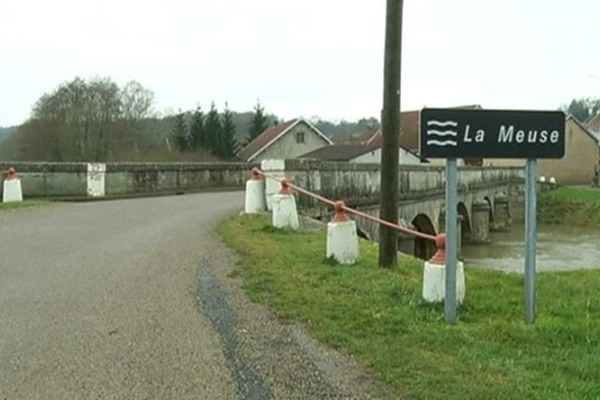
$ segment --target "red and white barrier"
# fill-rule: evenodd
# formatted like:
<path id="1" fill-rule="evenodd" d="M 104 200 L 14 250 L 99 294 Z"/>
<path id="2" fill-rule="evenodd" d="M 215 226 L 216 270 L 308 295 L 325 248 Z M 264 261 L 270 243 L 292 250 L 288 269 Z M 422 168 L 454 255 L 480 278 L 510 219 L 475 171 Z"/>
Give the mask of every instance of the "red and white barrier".
<path id="1" fill-rule="evenodd" d="M 275 184 L 281 184 L 280 192 L 273 195 L 271 201 L 273 226 L 279 228 L 288 228 L 297 229 L 299 225 L 295 198 L 291 191 L 292 188 L 299 193 L 335 207 L 337 216 L 328 225 L 328 229 L 326 249 L 326 256 L 333 259 L 342 264 L 351 264 L 359 260 L 359 250 L 356 223 L 349 218 L 345 213 L 351 213 L 359 217 L 364 218 L 425 240 L 434 241 L 438 250 L 434 257 L 424 265 L 422 294 L 425 301 L 430 302 L 442 302 L 445 297 L 445 275 L 446 271 L 445 240 L 445 234 L 435 236 L 403 227 L 396 223 L 386 221 L 355 209 L 348 207 L 342 202 L 334 202 L 324 197 L 292 184 L 285 178 L 280 178 L 284 165 L 283 160 L 267 160 L 262 163 L 264 169 L 265 164 L 279 172 L 274 177 L 272 173 L 267 174 L 259 169 L 252 173 L 266 177 L 266 203 L 269 208 L 269 194 Z M 463 302 L 466 291 L 464 268 L 463 262 L 458 262 L 456 271 L 457 299 L 459 303 Z M 250 195 L 248 189 L 246 195 Z"/>
<path id="2" fill-rule="evenodd" d="M 340 201 L 335 204 L 336 213 L 333 221 L 329 222 L 327 226 L 326 258 L 333 258 L 336 262 L 343 264 L 352 264 L 359 260 L 359 246 L 356 226 L 356 222 L 350 219 L 345 212 L 345 204 Z"/>
<path id="3" fill-rule="evenodd" d="M 21 183 L 16 172 L 14 168 L 10 168 L 5 174 L 5 178 L 3 184 L 3 203 L 14 202 L 22 202 L 23 200 Z"/>
<path id="4" fill-rule="evenodd" d="M 424 300 L 431 303 L 440 302 L 444 301 L 445 297 L 445 279 L 446 275 L 445 254 L 445 235 L 441 234 L 436 237 L 436 244 L 438 251 L 431 260 L 424 262 L 423 281 L 423 288 L 422 295 Z M 462 303 L 464 299 L 466 290 L 464 268 L 464 264 L 459 261 L 456 268 L 456 290 L 458 303 Z"/>
<path id="5" fill-rule="evenodd" d="M 265 183 L 256 168 L 252 170 L 251 179 L 246 182 L 245 203 L 245 207 L 244 212 L 247 214 L 254 214 L 264 212 L 266 208 L 265 199 Z"/>
<path id="6" fill-rule="evenodd" d="M 292 193 L 287 180 L 283 179 L 281 182 L 281 189 L 279 193 L 274 195 L 272 199 L 272 226 L 278 228 L 284 228 L 299 229 L 299 223 L 296 202 L 294 195 Z"/>

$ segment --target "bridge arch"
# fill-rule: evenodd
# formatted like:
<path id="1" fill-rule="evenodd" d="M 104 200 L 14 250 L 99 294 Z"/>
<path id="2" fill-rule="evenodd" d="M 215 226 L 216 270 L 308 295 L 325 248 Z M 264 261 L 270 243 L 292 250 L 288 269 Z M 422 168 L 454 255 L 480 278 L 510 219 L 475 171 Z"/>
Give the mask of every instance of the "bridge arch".
<path id="1" fill-rule="evenodd" d="M 431 241 L 426 240 L 419 238 L 414 238 L 414 256 L 425 260 L 430 259 L 436 251 L 435 244 Z M 432 235 L 436 234 L 434 226 L 430 218 L 426 214 L 420 213 L 413 218 L 412 223 L 416 230 L 425 233 Z"/>
<path id="2" fill-rule="evenodd" d="M 488 215 L 490 226 L 493 222 L 493 204 L 492 202 L 488 196 L 485 196 L 483 200 L 488 203 L 489 207 L 489 215 Z"/>
<path id="3" fill-rule="evenodd" d="M 463 202 L 459 202 L 457 208 L 457 212 L 461 219 L 461 238 L 470 237 L 471 233 L 471 221 L 468 210 L 466 206 Z"/>

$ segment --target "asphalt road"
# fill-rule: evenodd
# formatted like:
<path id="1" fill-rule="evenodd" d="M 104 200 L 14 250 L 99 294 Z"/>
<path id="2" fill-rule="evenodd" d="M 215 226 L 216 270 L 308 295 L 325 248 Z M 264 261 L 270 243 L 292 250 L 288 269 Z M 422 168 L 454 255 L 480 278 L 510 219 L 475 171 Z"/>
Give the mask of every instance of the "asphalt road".
<path id="1" fill-rule="evenodd" d="M 351 361 L 315 343 L 298 327 L 280 325 L 266 309 L 247 301 L 239 284 L 228 277 L 236 258 L 224 248 L 214 231 L 218 221 L 239 211 L 243 204 L 243 192 L 230 192 L 72 204 L 63 204 L 0 213 L 0 399 L 215 399 L 360 398 L 385 397 L 386 390 L 372 384 Z"/>

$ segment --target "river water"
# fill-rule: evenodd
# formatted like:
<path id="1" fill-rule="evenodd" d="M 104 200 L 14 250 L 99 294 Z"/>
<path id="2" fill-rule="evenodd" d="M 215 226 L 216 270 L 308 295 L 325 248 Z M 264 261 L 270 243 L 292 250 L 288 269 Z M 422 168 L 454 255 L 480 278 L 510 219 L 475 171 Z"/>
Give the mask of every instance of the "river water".
<path id="1" fill-rule="evenodd" d="M 593 229 L 563 225 L 538 225 L 537 264 L 537 271 L 549 271 L 600 268 L 600 228 Z M 524 225 L 513 225 L 511 232 L 491 232 L 492 243 L 483 245 L 472 245 L 462 244 L 461 257 L 467 266 L 474 266 L 512 272 L 524 272 Z"/>

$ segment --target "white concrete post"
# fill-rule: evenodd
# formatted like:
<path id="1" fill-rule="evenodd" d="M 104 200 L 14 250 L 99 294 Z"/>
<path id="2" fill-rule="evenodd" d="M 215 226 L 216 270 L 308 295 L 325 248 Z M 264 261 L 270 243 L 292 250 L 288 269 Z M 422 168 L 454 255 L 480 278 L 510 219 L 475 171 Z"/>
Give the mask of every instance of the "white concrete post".
<path id="1" fill-rule="evenodd" d="M 295 198 L 288 185 L 288 181 L 284 179 L 281 183 L 281 191 L 273 196 L 273 200 L 272 225 L 277 228 L 287 228 L 298 229 L 299 223 L 296 203 Z"/>
<path id="2" fill-rule="evenodd" d="M 278 179 L 281 179 L 285 178 L 285 161 L 282 159 L 269 159 L 261 161 L 261 170 L 271 177 Z M 271 179 L 265 178 L 265 188 L 266 206 L 269 211 L 273 210 L 273 196 L 279 193 L 280 185 L 278 181 Z"/>
<path id="3" fill-rule="evenodd" d="M 446 268 L 444 264 L 437 264 L 426 261 L 424 266 L 423 285 L 423 299 L 428 302 L 442 302 L 445 298 L 445 278 Z M 457 261 L 456 278 L 456 293 L 458 303 L 462 303 L 465 296 L 465 283 L 464 266 L 463 262 Z"/>
<path id="4" fill-rule="evenodd" d="M 106 164 L 102 163 L 87 163 L 87 195 L 90 197 L 105 197 L 105 182 Z"/>
<path id="5" fill-rule="evenodd" d="M 17 175 L 15 170 L 11 167 L 8 171 L 7 176 L 4 180 L 3 185 L 3 203 L 14 202 L 22 202 L 23 200 L 21 184 L 20 180 Z"/>
<path id="6" fill-rule="evenodd" d="M 445 247 L 446 238 L 445 234 L 441 234 L 436 237 L 435 243 L 438 250 L 431 260 L 424 262 L 423 283 L 423 288 L 422 295 L 424 300 L 431 303 L 444 301 L 446 292 L 446 271 L 445 258 L 446 260 Z M 457 260 L 456 271 L 456 299 L 459 304 L 463 302 L 465 295 L 466 289 L 464 269 L 464 264 Z"/>
<path id="7" fill-rule="evenodd" d="M 359 258 L 359 249 L 357 232 L 356 227 L 356 222 L 350 219 L 345 213 L 345 206 L 343 202 L 338 202 L 336 205 L 336 214 L 333 220 L 327 226 L 326 258 L 332 258 L 340 264 L 354 264 Z"/>
<path id="8" fill-rule="evenodd" d="M 264 181 L 258 173 L 254 169 L 252 172 L 252 178 L 246 182 L 245 203 L 245 208 L 244 212 L 247 214 L 254 214 L 259 213 L 265 211 L 266 204 L 265 203 L 265 188 Z"/>

